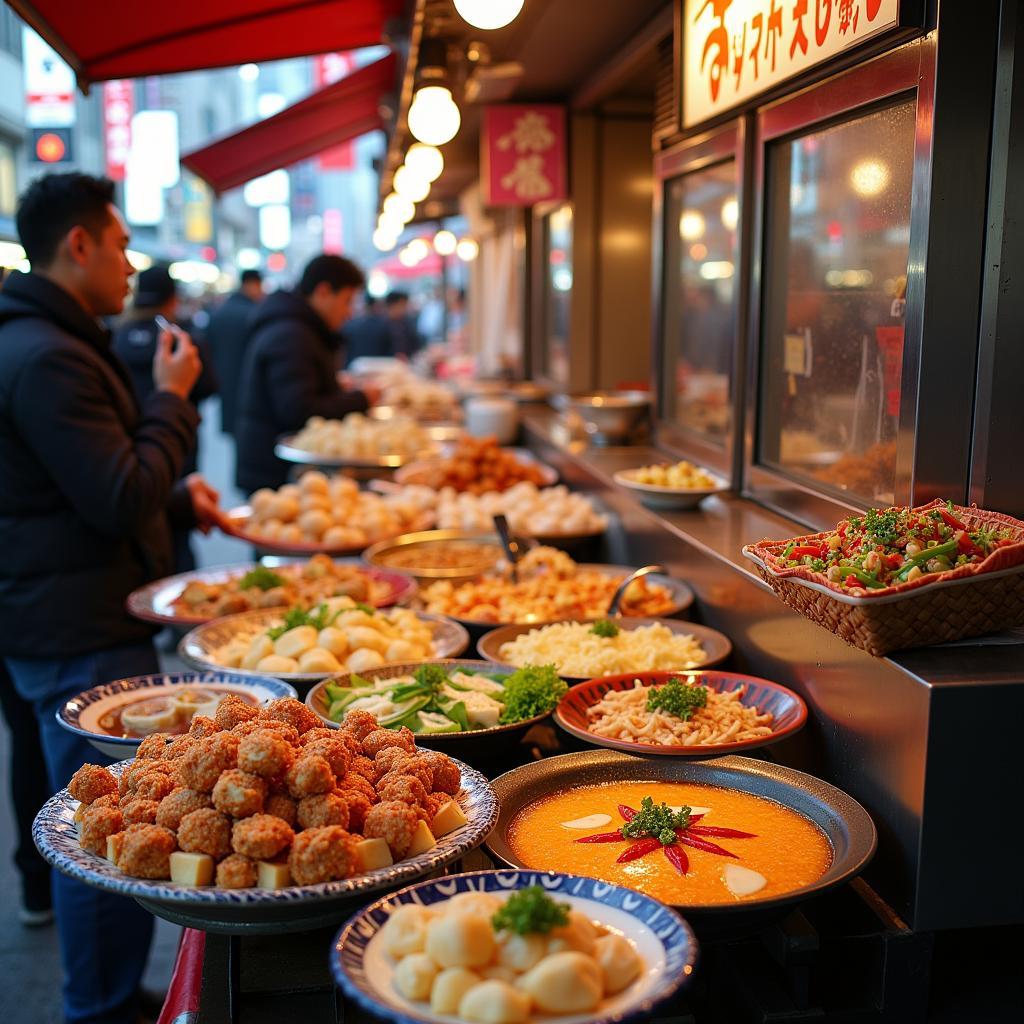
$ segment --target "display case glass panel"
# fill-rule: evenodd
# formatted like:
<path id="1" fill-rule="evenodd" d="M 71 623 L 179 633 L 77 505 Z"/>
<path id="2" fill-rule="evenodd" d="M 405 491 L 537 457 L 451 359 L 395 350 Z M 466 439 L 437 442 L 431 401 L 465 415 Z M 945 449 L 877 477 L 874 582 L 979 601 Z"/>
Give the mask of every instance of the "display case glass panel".
<path id="1" fill-rule="evenodd" d="M 544 343 L 540 354 L 542 375 L 553 384 L 567 388 L 569 380 L 571 294 L 573 281 L 573 212 L 570 204 L 563 204 L 550 212 L 544 219 L 544 260 L 543 273 Z"/>

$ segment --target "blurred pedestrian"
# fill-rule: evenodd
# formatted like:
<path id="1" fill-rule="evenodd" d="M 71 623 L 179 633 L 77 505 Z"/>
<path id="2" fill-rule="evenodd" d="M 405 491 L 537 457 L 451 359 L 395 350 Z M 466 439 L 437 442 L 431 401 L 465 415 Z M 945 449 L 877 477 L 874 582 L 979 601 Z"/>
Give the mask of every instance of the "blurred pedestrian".
<path id="1" fill-rule="evenodd" d="M 375 394 L 343 388 L 338 379 L 337 362 L 341 337 L 338 330 L 350 318 L 356 293 L 364 285 L 364 273 L 347 258 L 325 254 L 313 258 L 305 268 L 296 291 L 276 291 L 263 302 L 255 314 L 247 343 L 241 379 L 236 426 L 237 452 L 236 485 L 247 491 L 284 484 L 290 466 L 276 457 L 273 449 L 279 435 L 298 431 L 310 417 L 341 418 L 350 412 L 367 410 Z"/>
<path id="2" fill-rule="evenodd" d="M 410 310 L 409 296 L 407 292 L 397 290 L 389 293 L 385 298 L 385 311 L 391 335 L 391 352 L 393 356 L 409 359 L 423 346 L 423 339 L 416 328 L 417 318 Z"/>
<path id="3" fill-rule="evenodd" d="M 177 479 L 194 441 L 198 414 L 187 398 L 200 372 L 199 356 L 187 335 L 161 334 L 153 367 L 155 389 L 139 407 L 127 368 L 114 353 L 100 317 L 121 313 L 133 271 L 127 256 L 128 228 L 113 203 L 113 183 L 78 173 L 45 175 L 31 184 L 19 201 L 16 226 L 33 272 L 11 275 L 0 293 L 0 547 L 0 655 L 20 697 L 32 703 L 41 736 L 50 792 L 62 788 L 83 763 L 102 760 L 92 745 L 57 726 L 55 711 L 73 695 L 112 679 L 158 671 L 151 627 L 130 617 L 123 606 L 130 591 L 171 571 L 170 522 L 190 521 L 204 529 L 220 519 L 216 495 L 199 476 Z M 137 993 L 152 936 L 152 917 L 135 903 L 55 873 L 53 889 L 64 973 L 63 1008 L 67 1024 L 134 1024 Z"/>
<path id="4" fill-rule="evenodd" d="M 259 270 L 248 269 L 241 272 L 240 286 L 212 315 L 206 331 L 219 384 L 221 408 L 221 432 L 234 435 L 238 401 L 238 391 L 250 323 L 258 305 L 264 298 L 262 276 Z"/>
<path id="5" fill-rule="evenodd" d="M 344 345 L 344 359 L 346 367 L 351 366 L 354 361 L 362 357 L 377 358 L 392 356 L 392 341 L 389 323 L 383 314 L 380 301 L 368 292 L 364 296 L 362 312 L 347 322 L 342 328 L 341 332 Z"/>

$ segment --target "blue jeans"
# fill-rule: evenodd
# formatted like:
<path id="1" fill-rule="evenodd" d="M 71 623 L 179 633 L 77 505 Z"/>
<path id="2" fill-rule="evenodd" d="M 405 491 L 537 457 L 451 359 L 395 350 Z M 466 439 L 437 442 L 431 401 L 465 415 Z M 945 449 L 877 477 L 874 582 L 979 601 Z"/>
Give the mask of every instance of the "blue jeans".
<path id="1" fill-rule="evenodd" d="M 64 978 L 62 991 L 66 1024 L 135 1024 L 135 997 L 145 967 L 153 931 L 153 917 L 130 899 L 109 894 L 55 872 L 53 880 L 54 907 L 59 931 Z M 111 763 L 85 740 L 63 729 L 56 720 L 56 711 L 66 700 L 91 687 L 123 677 L 160 671 L 154 647 L 148 643 L 105 650 L 66 659 L 4 659 L 17 693 L 32 704 L 39 725 L 51 793 L 65 787 L 75 771 L 85 763 Z"/>

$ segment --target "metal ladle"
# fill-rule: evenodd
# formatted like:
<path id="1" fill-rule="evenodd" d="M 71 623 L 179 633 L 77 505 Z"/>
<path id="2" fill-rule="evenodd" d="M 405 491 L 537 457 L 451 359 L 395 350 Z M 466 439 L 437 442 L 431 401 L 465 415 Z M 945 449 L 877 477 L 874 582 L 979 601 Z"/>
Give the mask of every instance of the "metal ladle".
<path id="1" fill-rule="evenodd" d="M 522 554 L 520 545 L 513 537 L 505 514 L 495 514 L 493 518 L 496 529 L 510 567 L 510 576 L 513 583 L 519 583 L 517 563 Z"/>
<path id="2" fill-rule="evenodd" d="M 632 582 L 649 574 L 656 573 L 664 574 L 666 570 L 661 564 L 652 564 L 637 569 L 624 579 L 614 593 L 607 610 L 607 616 L 612 617 L 618 614 L 621 601 L 626 590 Z"/>

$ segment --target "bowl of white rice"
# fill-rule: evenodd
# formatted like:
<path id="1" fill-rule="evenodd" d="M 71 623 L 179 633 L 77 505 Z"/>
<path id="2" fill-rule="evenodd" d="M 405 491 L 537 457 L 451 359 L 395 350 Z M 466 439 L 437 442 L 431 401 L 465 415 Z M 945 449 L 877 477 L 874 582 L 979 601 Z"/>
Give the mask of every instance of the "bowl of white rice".
<path id="1" fill-rule="evenodd" d="M 554 664 L 561 678 L 577 681 L 628 672 L 673 671 L 710 667 L 723 661 L 731 654 L 732 644 L 725 635 L 715 630 L 685 620 L 623 617 L 599 622 L 564 621 L 537 627 L 519 624 L 500 627 L 485 634 L 478 643 L 479 653 L 489 661 L 517 666 Z"/>

